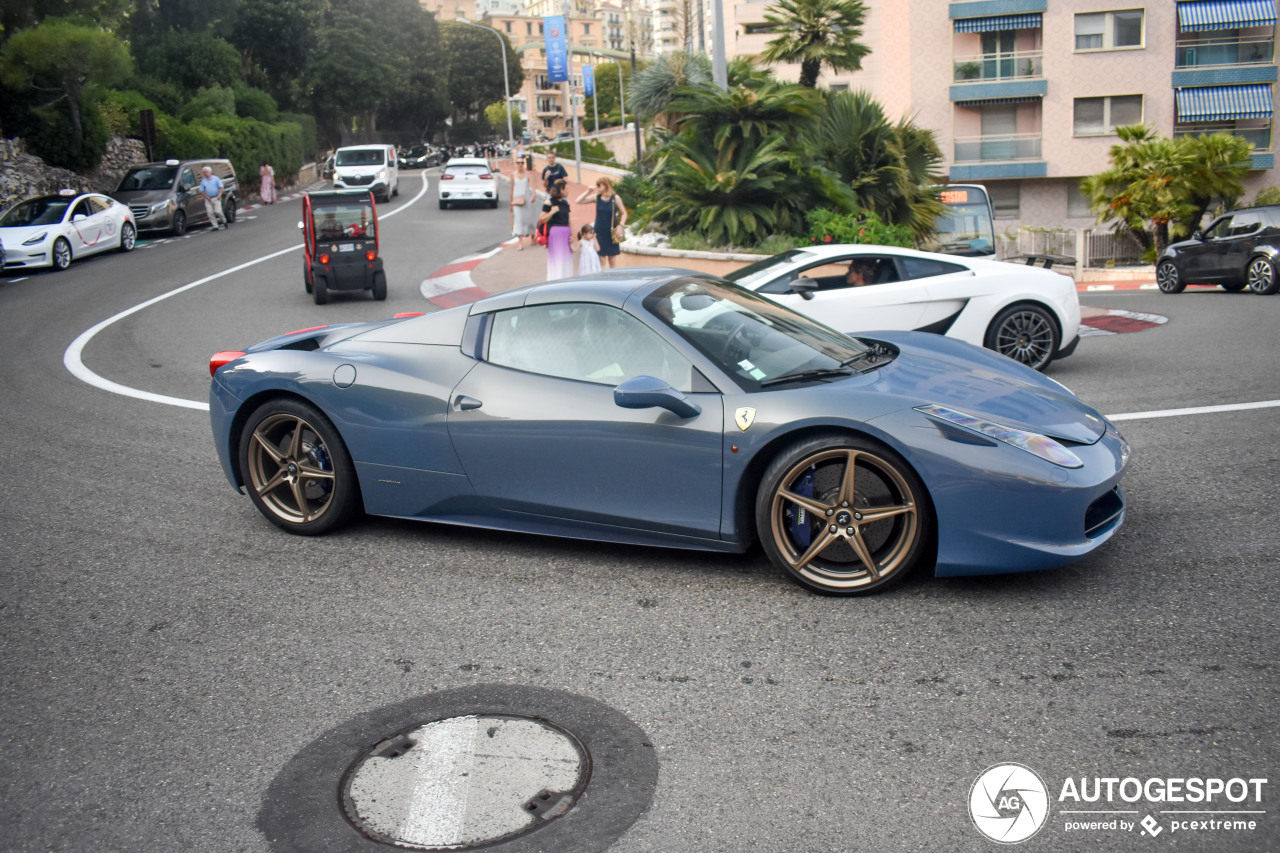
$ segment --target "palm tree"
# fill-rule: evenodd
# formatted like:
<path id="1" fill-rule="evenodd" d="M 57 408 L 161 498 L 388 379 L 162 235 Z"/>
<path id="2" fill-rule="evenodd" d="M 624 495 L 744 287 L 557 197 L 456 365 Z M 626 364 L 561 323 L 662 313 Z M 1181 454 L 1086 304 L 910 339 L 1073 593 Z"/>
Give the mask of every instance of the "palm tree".
<path id="1" fill-rule="evenodd" d="M 821 96 L 815 91 L 791 84 L 768 81 L 757 83 L 756 87 L 737 86 L 722 90 L 711 84 L 681 87 L 677 90 L 668 107 L 673 114 L 677 114 L 676 124 L 679 130 L 710 137 L 718 149 L 730 139 L 753 137 L 763 139 L 775 133 L 782 135 L 791 148 L 804 132 L 815 125 L 823 104 Z"/>
<path id="2" fill-rule="evenodd" d="M 859 70 L 863 59 L 871 50 L 856 40 L 861 37 L 866 9 L 863 0 L 780 0 L 766 12 L 765 18 L 781 35 L 770 41 L 761 58 L 770 63 L 797 63 L 801 65 L 800 85 L 814 89 L 823 64 L 829 66 L 834 72 Z"/>
<path id="3" fill-rule="evenodd" d="M 668 112 L 668 107 L 678 87 L 712 82 L 712 70 L 708 57 L 698 54 L 693 55 L 677 52 L 660 56 L 648 67 L 633 74 L 628 84 L 625 100 L 635 113 L 643 118 L 668 128 L 674 127 L 675 117 Z"/>

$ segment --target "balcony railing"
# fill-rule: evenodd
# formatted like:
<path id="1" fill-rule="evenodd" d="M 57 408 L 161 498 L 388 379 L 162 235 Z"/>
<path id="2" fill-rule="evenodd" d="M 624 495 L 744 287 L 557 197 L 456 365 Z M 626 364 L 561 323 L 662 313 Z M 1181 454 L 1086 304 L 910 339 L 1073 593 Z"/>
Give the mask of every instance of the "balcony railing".
<path id="1" fill-rule="evenodd" d="M 1231 65 L 1248 65 L 1273 64 L 1275 54 L 1275 40 L 1269 37 L 1242 38 L 1213 40 L 1177 44 L 1175 66 L 1179 68 L 1192 68 Z"/>
<path id="2" fill-rule="evenodd" d="M 972 137 L 956 137 L 954 147 L 955 153 L 954 160 L 958 163 L 1025 160 L 1041 160 L 1041 133 Z"/>
<path id="3" fill-rule="evenodd" d="M 954 60 L 954 81 L 958 83 L 971 82 L 986 82 L 1015 79 L 1038 78 L 1043 76 L 1042 51 L 1016 51 L 959 57 Z"/>
<path id="4" fill-rule="evenodd" d="M 1206 123 L 1193 125 L 1181 124 L 1175 125 L 1173 133 L 1175 137 L 1206 134 L 1218 132 L 1226 132 L 1245 139 L 1252 143 L 1255 151 L 1264 152 L 1271 151 L 1271 131 L 1270 127 L 1256 128 L 1237 128 L 1218 124 Z"/>

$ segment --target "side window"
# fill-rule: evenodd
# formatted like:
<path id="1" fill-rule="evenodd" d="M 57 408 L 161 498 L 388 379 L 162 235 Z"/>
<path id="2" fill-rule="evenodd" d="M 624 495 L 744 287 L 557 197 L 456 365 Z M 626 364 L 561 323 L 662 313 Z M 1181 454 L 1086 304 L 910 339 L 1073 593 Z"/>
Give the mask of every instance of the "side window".
<path id="1" fill-rule="evenodd" d="M 100 213 L 109 210 L 110 206 L 110 202 L 106 199 L 96 196 L 91 196 L 88 200 L 91 206 L 93 213 Z"/>
<path id="2" fill-rule="evenodd" d="M 811 279 L 817 283 L 820 291 L 839 290 L 849 286 L 847 279 L 849 261 L 832 262 L 810 267 L 798 273 L 797 276 Z M 788 288 L 781 292 L 790 292 Z"/>
<path id="3" fill-rule="evenodd" d="M 1231 236 L 1242 236 L 1247 235 L 1259 230 L 1261 223 L 1261 217 L 1255 213 L 1246 213 L 1244 214 L 1238 214 L 1233 217 L 1231 232 Z"/>
<path id="4" fill-rule="evenodd" d="M 90 205 L 88 199 L 81 199 L 75 206 L 71 215 L 73 220 L 75 217 L 82 216 L 87 217 L 93 214 L 93 210 Z"/>
<path id="5" fill-rule="evenodd" d="M 637 375 L 656 376 L 684 393 L 692 390 L 692 364 L 650 328 L 620 309 L 596 304 L 579 303 L 532 306 L 496 313 L 493 320 L 487 357 L 491 363 L 533 373 L 612 386 Z"/>
<path id="6" fill-rule="evenodd" d="M 967 268 L 961 265 L 938 260 L 909 257 L 905 257 L 901 259 L 906 271 L 906 278 L 913 279 L 966 272 Z"/>
<path id="7" fill-rule="evenodd" d="M 184 168 L 181 174 L 179 188 L 189 191 L 196 186 L 197 182 L 195 179 L 194 174 L 190 168 Z"/>
<path id="8" fill-rule="evenodd" d="M 1206 239 L 1220 239 L 1230 235 L 1232 228 L 1233 217 L 1229 215 L 1219 219 L 1203 232 Z"/>

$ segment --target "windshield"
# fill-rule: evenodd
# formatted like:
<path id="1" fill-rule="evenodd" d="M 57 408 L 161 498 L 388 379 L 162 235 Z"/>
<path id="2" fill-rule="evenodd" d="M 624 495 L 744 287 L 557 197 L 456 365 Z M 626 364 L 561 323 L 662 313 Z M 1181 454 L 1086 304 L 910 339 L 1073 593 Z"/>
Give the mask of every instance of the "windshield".
<path id="1" fill-rule="evenodd" d="M 780 272 L 789 268 L 797 266 L 812 259 L 813 255 L 800 249 L 794 249 L 764 259 L 753 263 L 726 274 L 724 278 L 749 288 L 757 282 L 773 278 Z"/>
<path id="2" fill-rule="evenodd" d="M 836 370 L 867 352 L 865 345 L 767 299 L 735 286 L 703 280 L 681 280 L 660 288 L 644 300 L 644 307 L 709 358 L 726 373 L 735 377 L 744 388 L 754 391 L 770 385 L 770 380 L 803 371 Z"/>
<path id="3" fill-rule="evenodd" d="M 380 149 L 341 149 L 336 152 L 335 166 L 364 166 L 383 165 L 385 158 L 385 152 Z"/>
<path id="4" fill-rule="evenodd" d="M 365 238 L 372 239 L 376 237 L 376 223 L 371 206 L 358 203 L 318 206 L 313 209 L 313 226 L 318 240 L 338 240 L 344 238 Z"/>
<path id="5" fill-rule="evenodd" d="M 138 191 L 165 190 L 171 187 L 178 170 L 178 166 L 162 166 L 160 167 L 143 167 L 132 169 L 126 173 L 118 188 L 117 192 Z"/>
<path id="6" fill-rule="evenodd" d="M 464 179 L 467 178 L 478 178 L 490 174 L 490 170 L 488 166 L 483 164 L 461 164 L 457 165 L 450 165 L 445 168 L 444 175 L 454 178 Z"/>
<path id="7" fill-rule="evenodd" d="M 27 200 L 10 209 L 0 220 L 0 227 L 22 227 L 60 224 L 73 199 L 56 196 L 47 196 Z"/>

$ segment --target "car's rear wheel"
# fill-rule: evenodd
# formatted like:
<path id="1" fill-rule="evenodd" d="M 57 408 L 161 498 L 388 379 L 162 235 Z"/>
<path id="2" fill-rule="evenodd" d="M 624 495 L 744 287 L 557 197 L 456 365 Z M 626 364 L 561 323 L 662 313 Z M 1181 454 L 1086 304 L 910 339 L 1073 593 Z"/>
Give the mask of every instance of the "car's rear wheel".
<path id="1" fill-rule="evenodd" d="M 903 579 L 927 552 L 932 521 L 923 484 L 905 461 L 880 443 L 852 436 L 824 435 L 798 442 L 781 453 L 766 469 L 756 501 L 756 521 L 762 545 L 769 558 L 801 585 L 818 592 L 836 595 L 857 595 L 881 590 Z"/>
<path id="2" fill-rule="evenodd" d="M 1167 260 L 1162 262 L 1157 266 L 1156 279 L 1159 290 L 1164 293 L 1169 294 L 1181 293 L 1187 285 L 1183 280 L 1176 264 Z"/>
<path id="3" fill-rule="evenodd" d="M 1037 305 L 1023 304 L 1011 306 L 998 314 L 989 328 L 984 342 L 985 346 L 1036 370 L 1044 370 L 1050 363 L 1057 352 L 1060 334 L 1056 323 L 1049 311 Z"/>
<path id="4" fill-rule="evenodd" d="M 53 269 L 60 271 L 67 269 L 70 265 L 72 260 L 72 251 L 69 242 L 64 238 L 60 237 L 55 240 L 52 249 L 51 260 Z"/>
<path id="5" fill-rule="evenodd" d="M 126 222 L 122 224 L 119 251 L 123 253 L 132 251 L 136 243 L 136 230 L 132 223 Z"/>
<path id="6" fill-rule="evenodd" d="M 313 298 L 316 305 L 323 305 L 327 303 L 327 287 L 323 276 L 314 277 L 313 284 Z"/>
<path id="7" fill-rule="evenodd" d="M 1252 292 L 1264 295 L 1273 295 L 1280 289 L 1280 279 L 1277 275 L 1276 265 L 1270 258 L 1259 256 L 1251 260 L 1247 269 L 1246 280 L 1247 286 Z"/>
<path id="8" fill-rule="evenodd" d="M 323 414 L 310 405 L 294 399 L 278 399 L 259 406 L 248 419 L 240 437 L 239 456 L 242 474 L 251 499 L 264 517 L 287 531 L 302 535 L 320 535 L 349 520 L 357 511 L 360 504 L 358 483 L 350 456 L 335 428 Z"/>
<path id="9" fill-rule="evenodd" d="M 171 231 L 174 236 L 181 236 L 185 234 L 187 229 L 187 218 L 184 211 L 179 210 L 174 213 L 171 225 Z"/>
<path id="10" fill-rule="evenodd" d="M 371 290 L 373 299 L 377 301 L 384 301 L 387 296 L 387 284 L 384 272 L 375 272 Z"/>
<path id="11" fill-rule="evenodd" d="M 439 203 L 439 209 L 444 210 L 448 209 L 448 202 L 444 200 L 439 200 L 438 205 Z"/>

